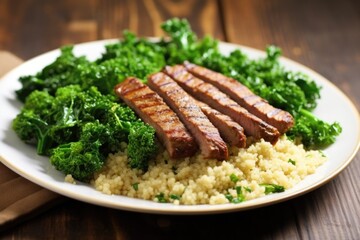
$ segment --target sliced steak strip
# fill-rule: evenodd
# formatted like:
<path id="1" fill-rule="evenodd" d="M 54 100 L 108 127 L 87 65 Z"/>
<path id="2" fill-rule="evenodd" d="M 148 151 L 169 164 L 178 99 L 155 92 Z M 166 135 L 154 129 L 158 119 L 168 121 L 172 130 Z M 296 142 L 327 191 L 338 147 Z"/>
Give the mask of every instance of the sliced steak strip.
<path id="1" fill-rule="evenodd" d="M 183 65 L 177 65 L 172 67 L 168 66 L 164 68 L 164 72 L 174 79 L 177 82 L 189 93 L 197 99 L 206 103 L 217 110 L 227 115 L 240 124 L 244 129 L 246 134 L 252 136 L 257 139 L 263 139 L 274 144 L 276 143 L 280 135 L 279 131 L 277 129 L 249 112 L 213 85 L 202 80 L 189 73 Z"/>
<path id="2" fill-rule="evenodd" d="M 200 101 L 196 101 L 197 104 L 212 123 L 219 131 L 221 136 L 229 145 L 234 146 L 241 148 L 245 147 L 246 145 L 246 137 L 244 133 L 244 129 L 236 122 L 227 115 L 223 114 L 204 103 Z"/>
<path id="3" fill-rule="evenodd" d="M 264 99 L 256 95 L 249 89 L 234 79 L 227 77 L 221 73 L 215 72 L 211 70 L 185 61 L 184 65 L 189 72 L 195 76 L 207 82 L 212 84 L 218 88 L 229 96 L 239 104 L 250 112 L 263 120 L 273 126 L 277 128 L 281 134 L 285 133 L 288 129 L 292 127 L 294 123 L 294 120 L 291 114 L 283 110 L 276 108 L 271 105 Z"/>
<path id="4" fill-rule="evenodd" d="M 168 152 L 171 158 L 176 158 L 189 157 L 194 155 L 198 148 L 194 138 L 192 137 L 178 117 L 169 107 L 158 94 L 153 91 L 139 80 L 133 77 L 129 77 L 121 83 L 115 86 L 115 93 L 130 107 L 138 114 L 143 121 L 155 128 L 157 136 L 164 145 Z"/>
<path id="5" fill-rule="evenodd" d="M 228 152 L 227 145 L 220 136 L 219 132 L 196 104 L 194 99 L 189 95 L 173 80 L 164 73 L 160 72 L 149 76 L 148 81 L 149 87 L 158 93 L 164 100 L 178 115 L 180 119 L 194 136 L 205 159 L 206 158 L 215 158 L 221 160 L 228 159 Z"/>

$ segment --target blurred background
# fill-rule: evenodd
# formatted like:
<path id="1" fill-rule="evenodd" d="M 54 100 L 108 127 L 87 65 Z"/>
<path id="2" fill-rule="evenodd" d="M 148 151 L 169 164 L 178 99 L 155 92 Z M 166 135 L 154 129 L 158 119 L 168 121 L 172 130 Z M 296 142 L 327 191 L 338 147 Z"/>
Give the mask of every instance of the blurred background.
<path id="1" fill-rule="evenodd" d="M 275 44 L 281 48 L 284 56 L 304 64 L 324 76 L 339 87 L 360 108 L 360 0 L 354 0 L 169 0 L 4 0 L 0 0 L 0 51 L 8 51 L 22 59 L 26 60 L 63 45 L 105 39 L 121 37 L 125 28 L 141 36 L 164 36 L 159 26 L 164 20 L 174 17 L 187 18 L 196 33 L 201 37 L 208 34 L 220 40 L 236 43 L 263 50 L 268 44 Z M 4 239 L 41 239 L 45 236 L 51 239 L 95 238 L 100 239 L 141 239 L 145 234 L 150 239 L 187 238 L 191 232 L 193 237 L 246 237 L 248 232 L 254 234 L 247 239 L 360 239 L 359 219 L 356 219 L 356 214 L 350 215 L 347 211 L 355 213 L 359 208 L 359 198 L 358 175 L 360 171 L 359 156 L 338 178 L 318 190 L 284 203 L 245 212 L 210 216 L 164 216 L 134 213 L 109 209 L 70 200 L 0 235 Z M 355 201 L 344 205 L 341 191 L 354 190 Z"/>

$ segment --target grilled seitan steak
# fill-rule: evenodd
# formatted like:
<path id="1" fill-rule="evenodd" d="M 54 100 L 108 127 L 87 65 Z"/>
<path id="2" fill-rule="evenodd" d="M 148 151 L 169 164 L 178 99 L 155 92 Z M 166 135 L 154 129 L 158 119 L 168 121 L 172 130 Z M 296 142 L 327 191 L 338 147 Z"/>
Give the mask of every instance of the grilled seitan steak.
<path id="1" fill-rule="evenodd" d="M 145 85 L 139 80 L 133 77 L 129 77 L 124 81 L 116 86 L 115 89 L 116 94 L 130 107 L 138 114 L 143 121 L 155 128 L 158 137 L 167 150 L 171 158 L 176 158 L 189 157 L 194 155 L 198 148 L 195 140 L 187 130 L 176 114 L 169 107 L 157 93 L 153 91 L 146 85 Z"/>
<path id="2" fill-rule="evenodd" d="M 288 129 L 292 127 L 294 123 L 294 120 L 291 114 L 283 110 L 276 108 L 271 105 L 264 99 L 256 95 L 249 89 L 234 79 L 227 77 L 220 73 L 215 72 L 209 69 L 187 62 L 185 62 L 184 65 L 188 71 L 193 75 L 207 82 L 212 84 L 229 96 L 236 102 L 253 114 L 260 118 L 271 125 L 277 128 L 281 134 L 285 133 Z"/>
<path id="3" fill-rule="evenodd" d="M 163 71 L 171 77 L 190 94 L 197 99 L 206 103 L 217 110 L 231 117 L 235 121 L 239 123 L 244 129 L 246 134 L 252 136 L 257 139 L 263 138 L 264 140 L 275 144 L 279 138 L 280 134 L 278 130 L 264 121 L 249 112 L 213 85 L 202 80 L 189 73 L 185 67 L 181 65 L 174 66 L 166 66 Z"/>
<path id="4" fill-rule="evenodd" d="M 218 131 L 201 110 L 193 98 L 184 91 L 177 83 L 164 73 L 160 72 L 149 76 L 148 81 L 148 85 L 161 96 L 164 100 L 178 115 L 181 120 L 193 135 L 197 142 L 204 158 L 215 158 L 221 160 L 228 159 L 228 150 L 226 144 L 221 137 Z"/>
<path id="5" fill-rule="evenodd" d="M 196 101 L 197 104 L 208 118 L 213 124 L 216 128 L 218 128 L 221 136 L 229 145 L 234 146 L 241 148 L 245 147 L 246 145 L 246 137 L 244 133 L 244 129 L 236 122 L 228 116 L 212 108 L 206 104 L 200 101 Z"/>

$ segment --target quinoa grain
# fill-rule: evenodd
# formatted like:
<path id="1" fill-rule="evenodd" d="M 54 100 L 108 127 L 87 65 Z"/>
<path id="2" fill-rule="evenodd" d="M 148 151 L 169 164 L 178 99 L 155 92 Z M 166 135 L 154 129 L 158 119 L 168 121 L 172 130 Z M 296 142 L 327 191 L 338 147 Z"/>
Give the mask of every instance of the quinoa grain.
<path id="1" fill-rule="evenodd" d="M 209 204 L 222 204 L 230 202 L 225 195 L 229 194 L 236 198 L 235 186 L 241 186 L 244 200 L 254 199 L 265 195 L 264 188 L 259 184 L 277 184 L 289 189 L 298 183 L 308 175 L 314 173 L 317 167 L 324 163 L 328 159 L 319 151 L 305 151 L 302 145 L 297 145 L 283 137 L 274 146 L 262 140 L 245 149 L 231 148 L 232 156 L 226 161 L 220 161 L 213 159 L 204 159 L 199 154 L 193 157 L 180 160 L 170 159 L 166 152 L 159 154 L 157 158 L 149 163 L 149 167 L 146 173 L 136 169 L 132 169 L 128 166 L 126 152 L 120 152 L 109 155 L 105 166 L 94 177 L 91 183 L 97 190 L 107 194 L 116 194 L 148 200 L 158 201 L 156 196 L 163 194 L 166 201 L 178 205 Z M 231 175 L 237 176 L 238 181 L 232 181 Z M 138 186 L 134 190 L 134 182 Z"/>

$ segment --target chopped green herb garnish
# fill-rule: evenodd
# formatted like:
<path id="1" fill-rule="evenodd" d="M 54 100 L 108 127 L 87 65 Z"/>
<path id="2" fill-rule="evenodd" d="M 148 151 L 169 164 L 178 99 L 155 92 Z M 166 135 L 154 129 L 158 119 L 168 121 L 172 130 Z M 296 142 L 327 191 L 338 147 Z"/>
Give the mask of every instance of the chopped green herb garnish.
<path id="1" fill-rule="evenodd" d="M 225 197 L 230 201 L 228 202 L 232 202 L 233 198 L 234 197 L 230 194 L 225 194 Z"/>
<path id="2" fill-rule="evenodd" d="M 174 194 L 170 194 L 170 198 L 174 200 L 180 200 L 181 196 Z"/>
<path id="3" fill-rule="evenodd" d="M 235 188 L 238 195 L 241 194 L 242 194 L 242 187 L 240 186 L 236 186 Z"/>
<path id="4" fill-rule="evenodd" d="M 285 190 L 286 189 L 282 186 L 274 184 L 261 184 L 259 185 L 265 187 L 265 193 L 266 195 L 271 193 L 275 193 L 284 192 Z"/>
<path id="5" fill-rule="evenodd" d="M 252 192 L 252 189 L 248 187 L 244 187 L 245 190 L 250 193 Z"/>
<path id="6" fill-rule="evenodd" d="M 157 198 L 159 203 L 166 203 L 169 201 L 165 198 L 165 194 L 161 192 L 162 193 L 160 193 L 154 197 Z"/>
<path id="7" fill-rule="evenodd" d="M 230 180 L 235 183 L 236 183 L 239 179 L 234 173 L 230 175 Z"/>
<path id="8" fill-rule="evenodd" d="M 233 204 L 239 203 L 244 201 L 244 199 L 239 197 L 234 197 L 230 194 L 226 194 L 225 196 L 229 201 L 231 203 L 235 203 Z"/>
<path id="9" fill-rule="evenodd" d="M 291 159 L 289 159 L 288 162 L 295 166 L 296 165 L 296 161 L 295 161 Z"/>
<path id="10" fill-rule="evenodd" d="M 243 195 L 242 188 L 241 186 L 237 186 L 235 187 L 237 194 L 237 198 L 239 201 L 240 202 L 246 201 L 245 200 L 245 196 Z"/>
<path id="11" fill-rule="evenodd" d="M 244 198 L 242 197 L 234 197 L 230 194 L 226 194 L 225 196 L 229 201 L 230 203 L 234 203 L 234 204 L 243 202 L 244 200 Z"/>
<path id="12" fill-rule="evenodd" d="M 138 187 L 139 183 L 134 183 L 132 186 L 135 191 L 139 190 L 138 189 Z"/>
<path id="13" fill-rule="evenodd" d="M 239 203 L 245 201 L 245 198 L 242 192 L 242 187 L 240 186 L 236 186 L 235 188 L 237 195 L 238 196 L 234 197 L 230 194 L 225 194 L 225 197 L 230 201 L 228 202 L 235 203 Z"/>

